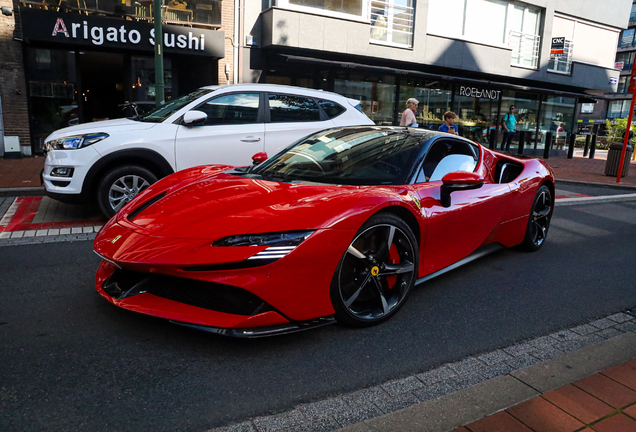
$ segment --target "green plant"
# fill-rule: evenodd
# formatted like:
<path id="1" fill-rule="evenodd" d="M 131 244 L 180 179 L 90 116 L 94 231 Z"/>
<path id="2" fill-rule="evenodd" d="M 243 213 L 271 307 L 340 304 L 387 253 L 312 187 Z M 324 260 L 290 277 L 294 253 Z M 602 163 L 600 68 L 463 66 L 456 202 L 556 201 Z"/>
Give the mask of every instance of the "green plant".
<path id="1" fill-rule="evenodd" d="M 606 121 L 607 135 L 609 143 L 622 142 L 624 138 L 627 127 L 627 118 L 623 119 L 617 119 L 611 120 L 607 119 Z M 632 121 L 631 128 L 632 131 L 636 131 L 636 127 Z"/>

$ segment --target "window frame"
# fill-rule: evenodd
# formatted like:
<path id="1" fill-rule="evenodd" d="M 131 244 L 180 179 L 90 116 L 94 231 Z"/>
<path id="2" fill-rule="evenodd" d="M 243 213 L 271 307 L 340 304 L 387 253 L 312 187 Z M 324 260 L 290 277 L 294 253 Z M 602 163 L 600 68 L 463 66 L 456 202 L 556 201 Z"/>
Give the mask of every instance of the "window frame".
<path id="1" fill-rule="evenodd" d="M 296 5 L 290 3 L 290 0 L 270 0 L 270 7 L 277 7 L 282 9 L 306 13 L 308 14 L 319 15 L 328 17 L 360 22 L 369 24 L 370 20 L 368 12 L 368 0 L 362 0 L 362 8 L 361 15 L 350 14 L 307 6 Z"/>
<path id="2" fill-rule="evenodd" d="M 446 144 L 450 143 L 451 145 L 460 144 L 465 146 L 471 150 L 473 154 L 473 158 L 475 159 L 475 167 L 473 172 L 477 172 L 481 164 L 482 156 L 481 145 L 473 143 L 468 140 L 445 136 L 446 135 L 439 135 L 429 139 L 429 142 L 422 145 L 422 154 L 418 156 L 418 161 L 416 165 L 417 167 L 414 172 L 409 183 L 410 185 L 432 183 L 431 181 L 417 182 L 417 181 L 424 169 L 424 164 L 431 148 L 438 143 Z"/>
<path id="3" fill-rule="evenodd" d="M 259 104 L 257 113 L 257 117 L 255 122 L 242 123 L 243 124 L 256 124 L 265 123 L 264 100 L 263 99 L 264 92 L 260 91 L 233 91 L 229 92 L 220 94 L 215 94 L 198 104 L 194 107 L 185 111 L 199 110 L 200 107 L 211 102 L 216 99 L 223 97 L 240 94 L 254 94 L 258 95 L 259 99 Z M 235 123 L 233 124 L 220 124 L 212 125 L 204 124 L 198 127 L 212 127 L 229 126 L 238 125 Z M 180 124 L 184 125 L 181 120 Z"/>

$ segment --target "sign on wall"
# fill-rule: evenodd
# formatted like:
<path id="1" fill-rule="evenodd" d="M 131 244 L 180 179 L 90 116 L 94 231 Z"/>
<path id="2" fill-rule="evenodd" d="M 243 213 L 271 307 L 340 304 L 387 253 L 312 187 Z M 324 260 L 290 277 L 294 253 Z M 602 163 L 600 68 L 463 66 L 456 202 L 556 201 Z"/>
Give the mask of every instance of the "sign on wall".
<path id="1" fill-rule="evenodd" d="M 154 51 L 155 40 L 154 25 L 147 22 L 142 22 L 97 16 L 67 13 L 20 7 L 20 13 L 22 24 L 23 39 L 27 41 L 37 41 L 61 44 L 87 46 L 142 51 Z M 163 25 L 163 47 L 166 53 L 195 55 L 221 58 L 225 57 L 225 32 L 170 25 Z"/>
<path id="2" fill-rule="evenodd" d="M 565 37 L 553 37 L 551 40 L 551 48 L 550 53 L 551 57 L 558 57 L 565 56 Z"/>
<path id="3" fill-rule="evenodd" d="M 476 98 L 485 98 L 494 100 L 499 98 L 500 90 L 492 90 L 484 89 L 473 87 L 460 86 L 459 91 L 459 96 L 466 96 Z"/>

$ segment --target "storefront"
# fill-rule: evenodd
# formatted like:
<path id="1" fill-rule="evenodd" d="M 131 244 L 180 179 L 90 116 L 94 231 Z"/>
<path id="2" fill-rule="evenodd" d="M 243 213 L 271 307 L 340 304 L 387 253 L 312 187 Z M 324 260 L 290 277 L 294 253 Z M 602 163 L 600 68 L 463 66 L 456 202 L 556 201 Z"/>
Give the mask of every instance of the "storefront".
<path id="1" fill-rule="evenodd" d="M 427 73 L 414 70 L 404 70 L 382 66 L 374 66 L 286 55 L 270 56 L 261 78 L 262 82 L 304 86 L 332 91 L 360 101 L 361 109 L 378 125 L 398 125 L 407 100 L 413 96 L 420 102 L 416 114 L 418 127 L 436 131 L 442 123 L 444 112 L 452 111 L 457 115 L 456 124 L 461 135 L 485 145 L 489 145 L 491 133 L 495 133 L 497 144 L 501 144 L 502 134 L 501 121 L 511 105 L 516 107 L 516 131 L 511 148 L 516 149 L 522 131 L 526 153 L 542 153 L 548 136 L 552 139 L 552 149 L 564 150 L 567 138 L 575 127 L 574 121 L 577 102 L 577 94 L 513 84 Z M 315 67 L 306 67 L 311 63 Z"/>
<path id="2" fill-rule="evenodd" d="M 143 112 L 155 104 L 154 52 L 154 26 L 146 21 L 72 13 L 21 7 L 20 12 L 24 45 L 24 57 L 32 147 L 34 153 L 41 152 L 44 139 L 54 130 L 71 125 L 90 121 L 125 117 Z M 189 92 L 199 87 L 218 83 L 218 60 L 225 55 L 225 33 L 221 31 L 163 24 L 164 45 L 165 92 L 166 100 Z"/>

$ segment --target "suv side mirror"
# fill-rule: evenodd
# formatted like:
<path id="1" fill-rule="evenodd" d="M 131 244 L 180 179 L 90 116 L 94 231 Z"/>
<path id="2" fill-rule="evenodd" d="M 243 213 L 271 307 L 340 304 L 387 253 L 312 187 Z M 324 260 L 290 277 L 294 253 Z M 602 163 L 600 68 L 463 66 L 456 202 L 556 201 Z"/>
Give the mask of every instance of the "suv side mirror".
<path id="1" fill-rule="evenodd" d="M 203 124 L 207 118 L 207 114 L 201 111 L 196 110 L 192 110 L 185 113 L 183 117 L 183 124 L 187 126 L 194 126 L 198 124 Z"/>
<path id="2" fill-rule="evenodd" d="M 267 160 L 268 156 L 266 152 L 261 152 L 254 154 L 252 157 L 253 165 L 255 166 Z"/>
<path id="3" fill-rule="evenodd" d="M 471 172 L 457 171 L 446 174 L 442 179 L 442 183 L 440 194 L 440 200 L 443 207 L 450 207 L 451 203 L 451 193 L 455 191 L 477 189 L 482 187 L 484 183 L 484 178 L 478 174 Z"/>

